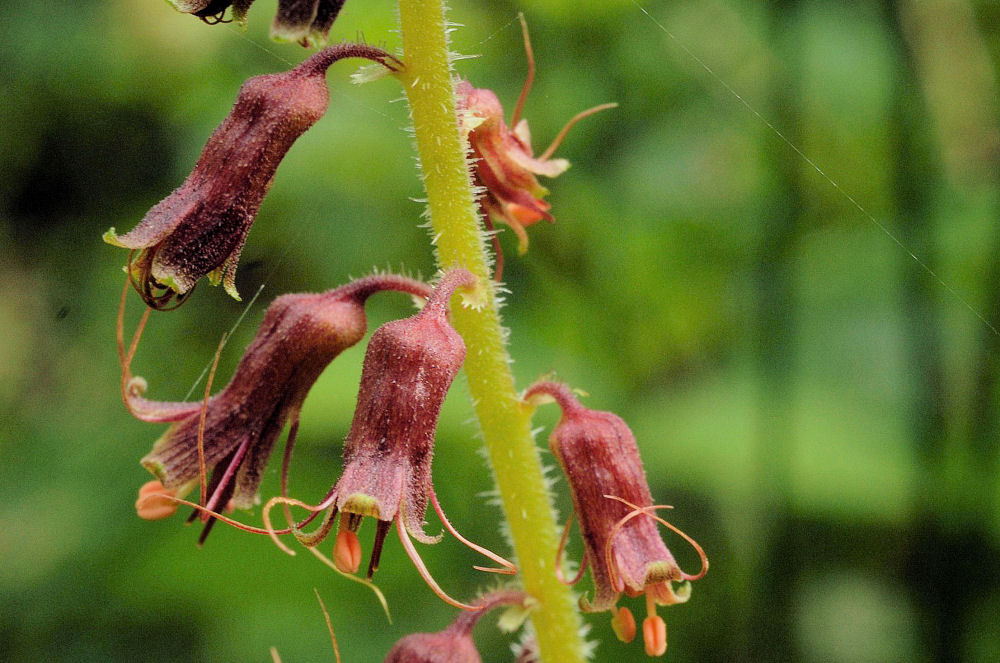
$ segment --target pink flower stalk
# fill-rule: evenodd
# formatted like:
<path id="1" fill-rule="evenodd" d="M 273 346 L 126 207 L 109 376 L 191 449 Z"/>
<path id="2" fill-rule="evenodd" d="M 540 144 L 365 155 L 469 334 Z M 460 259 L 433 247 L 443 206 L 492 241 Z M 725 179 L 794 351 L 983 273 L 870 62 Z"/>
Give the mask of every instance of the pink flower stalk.
<path id="1" fill-rule="evenodd" d="M 584 612 L 613 611 L 612 627 L 621 639 L 628 641 L 636 634 L 635 620 L 628 609 L 615 606 L 623 592 L 631 596 L 645 595 L 647 608 L 643 629 L 647 654 L 659 656 L 666 650 L 666 626 L 656 612 L 656 605 L 669 605 L 688 601 L 691 581 L 701 578 L 708 571 L 708 561 L 700 546 L 677 528 L 655 515 L 656 510 L 670 507 L 654 505 L 633 434 L 623 420 L 614 414 L 584 408 L 565 384 L 543 381 L 529 387 L 524 397 L 528 403 L 537 404 L 552 399 L 561 407 L 563 416 L 550 437 L 550 447 L 566 475 L 584 542 L 585 552 L 578 575 L 569 582 L 576 583 L 589 565 L 595 586 L 593 602 L 581 597 L 580 604 Z M 683 572 L 657 532 L 657 522 L 676 532 L 695 548 L 701 558 L 703 568 L 695 575 Z M 559 554 L 561 558 L 572 517 L 564 530 Z M 557 573 L 562 576 L 561 559 L 557 563 Z M 675 591 L 674 582 L 686 583 Z"/>
<path id="2" fill-rule="evenodd" d="M 463 613 L 450 625 L 442 631 L 431 633 L 416 633 L 408 635 L 397 642 L 386 657 L 385 663 L 481 663 L 482 660 L 475 646 L 472 635 L 473 629 L 481 617 L 494 608 L 500 606 L 523 605 L 528 597 L 524 592 L 513 590 L 502 590 L 482 596 L 480 602 L 481 610 L 471 613 Z"/>
<path id="3" fill-rule="evenodd" d="M 422 297 L 430 296 L 430 288 L 421 282 L 395 275 L 373 275 L 321 294 L 291 294 L 278 297 L 268 309 L 253 341 L 248 347 L 227 387 L 202 402 L 160 402 L 144 399 L 145 380 L 131 376 L 129 368 L 136 342 L 123 363 L 123 399 L 132 414 L 143 421 L 173 423 L 140 463 L 158 478 L 160 487 L 143 487 L 147 494 L 157 494 L 155 502 L 137 504 L 141 515 L 160 513 L 152 507 L 183 491 L 212 469 L 211 480 L 203 487 L 200 503 L 206 526 L 200 541 L 206 537 L 215 519 L 209 514 L 230 504 L 245 509 L 255 505 L 259 486 L 276 438 L 290 419 L 291 423 L 282 475 L 283 491 L 301 406 L 319 375 L 338 354 L 362 340 L 367 328 L 364 304 L 369 295 L 385 290 L 395 290 Z"/>
<path id="4" fill-rule="evenodd" d="M 412 317 L 387 323 L 374 333 L 366 351 L 354 418 L 344 446 L 344 469 L 340 478 L 320 504 L 312 508 L 298 501 L 274 498 L 264 512 L 265 521 L 269 526 L 268 509 L 276 503 L 295 504 L 315 513 L 325 512 L 319 529 L 309 534 L 301 533 L 302 522 L 293 528 L 299 541 L 308 546 L 315 546 L 327 537 L 340 513 L 334 560 L 340 572 L 352 574 L 359 568 L 361 554 L 356 532 L 365 516 L 377 520 L 375 538 L 367 569 L 367 579 L 377 570 L 384 541 L 393 523 L 408 555 L 432 590 L 450 604 L 473 611 L 478 608 L 458 602 L 445 594 L 431 577 L 412 544 L 410 536 L 424 543 L 436 543 L 440 538 L 423 533 L 423 520 L 429 500 L 448 531 L 468 546 L 514 572 L 513 564 L 463 538 L 451 525 L 441 509 L 433 489 L 431 471 L 434 439 L 440 410 L 447 393 L 465 358 L 465 344 L 447 320 L 449 298 L 458 287 L 476 286 L 475 276 L 462 268 L 446 272 L 421 312 Z"/>
<path id="5" fill-rule="evenodd" d="M 527 120 L 519 118 L 534 77 L 534 60 L 526 24 L 522 14 L 521 19 L 529 71 L 511 121 L 512 129 L 505 123 L 503 109 L 498 97 L 491 90 L 475 88 L 468 81 L 462 80 L 456 85 L 457 103 L 463 132 L 467 135 L 474 163 L 473 174 L 475 182 L 482 190 L 479 202 L 484 219 L 488 224 L 492 221 L 508 225 L 518 237 L 519 254 L 524 254 L 528 246 L 528 238 L 525 228 L 543 219 L 553 222 L 549 203 L 544 200 L 549 191 L 539 183 L 536 176 L 555 178 L 570 167 L 568 160 L 551 158 L 568 131 L 577 121 L 602 110 L 617 106 L 617 104 L 603 104 L 581 112 L 569 121 L 546 150 L 539 157 L 534 156 Z M 496 242 L 497 255 L 497 280 L 502 272 L 502 255 Z"/>
<path id="6" fill-rule="evenodd" d="M 191 175 L 173 193 L 151 209 L 132 231 L 119 237 L 113 227 L 103 235 L 105 242 L 131 250 L 127 271 L 133 286 L 150 308 L 163 309 L 182 303 L 202 277 L 207 275 L 214 284 L 223 283 L 227 292 L 239 300 L 235 285 L 236 268 L 244 242 L 281 161 L 296 139 L 326 113 L 330 96 L 324 76 L 330 65 L 342 58 L 359 57 L 375 61 L 395 72 L 399 62 L 382 50 L 365 45 L 339 44 L 321 51 L 288 72 L 252 77 L 242 87 L 232 112 L 210 137 Z"/>

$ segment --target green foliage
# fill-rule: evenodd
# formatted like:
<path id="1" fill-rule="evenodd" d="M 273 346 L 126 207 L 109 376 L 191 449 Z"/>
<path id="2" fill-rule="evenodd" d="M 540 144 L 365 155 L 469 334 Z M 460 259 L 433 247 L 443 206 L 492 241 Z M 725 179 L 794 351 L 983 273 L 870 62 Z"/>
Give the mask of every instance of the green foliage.
<path id="1" fill-rule="evenodd" d="M 667 610 L 671 661 L 835 661 L 992 660 L 1000 636 L 989 618 L 1000 599 L 996 464 L 999 338 L 977 314 L 998 325 L 998 17 L 991 3 L 783 3 L 691 2 L 643 4 L 662 29 L 634 3 L 545 1 L 522 5 L 453 2 L 454 49 L 481 57 L 457 63 L 460 73 L 513 107 L 525 72 L 515 11 L 526 11 L 538 61 L 538 81 L 524 111 L 539 146 L 576 110 L 609 100 L 621 105 L 578 126 L 559 151 L 574 167 L 549 186 L 556 223 L 532 226 L 530 252 L 518 259 L 513 234 L 505 233 L 508 324 L 519 388 L 548 371 L 589 393 L 588 406 L 616 411 L 633 425 L 656 499 L 675 506 L 671 519 L 705 546 L 713 567 L 683 610 Z M 232 25 L 208 26 L 157 1 L 61 2 L 9 3 L 0 22 L 0 164 L 0 283 L 0 330 L 0 555 L 0 648 L 7 660 L 265 661 L 274 645 L 286 662 L 333 660 L 313 586 L 326 601 L 347 662 L 379 660 L 405 631 L 443 628 L 452 613 L 423 586 L 394 540 L 387 545 L 379 577 L 395 621 L 386 625 L 370 592 L 335 576 L 307 555 L 285 557 L 266 539 L 218 527 L 202 551 L 195 548 L 196 530 L 134 517 L 134 491 L 149 477 L 137 463 L 163 429 L 131 420 L 119 402 L 113 322 L 122 280 L 123 253 L 99 241 L 108 226 L 128 229 L 184 179 L 245 77 L 288 68 L 306 55 L 300 47 L 267 41 L 269 2 L 258 0 L 244 33 Z M 342 69 L 330 74 L 331 111 L 289 151 L 242 253 L 238 285 L 245 301 L 265 287 L 221 356 L 219 379 L 228 378 L 269 301 L 282 292 L 325 290 L 379 266 L 433 273 L 409 136 L 407 113 L 391 81 L 354 86 Z M 244 309 L 221 291 L 203 286 L 178 314 L 154 315 L 134 366 L 153 398 L 182 399 Z M 462 384 L 444 406 L 434 472 L 442 505 L 468 538 L 503 551 L 498 511 L 478 495 L 492 488 Z M 337 360 L 306 401 L 290 485 L 303 499 L 319 499 L 338 474 L 363 352 L 359 346 Z M 330 36 L 398 45 L 392 2 L 348 1 Z M 423 556 L 450 594 L 468 597 L 488 582 L 467 572 L 479 559 L 448 538 Z M 592 620 L 599 661 L 638 659 L 639 649 L 618 645 L 602 615 Z M 504 638 L 483 627 L 476 633 L 487 661 L 509 661 Z M 370 328 L 409 312 L 404 301 L 373 299 Z M 835 187 L 741 102 L 741 98 L 839 184 Z M 542 411 L 535 421 L 546 439 L 555 414 Z M 263 494 L 278 491 L 274 463 Z"/>

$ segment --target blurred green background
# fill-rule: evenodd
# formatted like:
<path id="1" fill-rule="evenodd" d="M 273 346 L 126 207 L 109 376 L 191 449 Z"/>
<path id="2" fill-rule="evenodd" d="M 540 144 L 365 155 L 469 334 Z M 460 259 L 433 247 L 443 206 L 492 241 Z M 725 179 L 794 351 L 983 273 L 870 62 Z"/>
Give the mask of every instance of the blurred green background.
<path id="1" fill-rule="evenodd" d="M 516 12 L 528 15 L 539 73 L 526 110 L 538 149 L 578 110 L 610 100 L 621 106 L 582 122 L 559 151 L 575 165 L 549 187 L 557 224 L 532 226 L 530 253 L 518 259 L 513 234 L 506 231 L 507 324 L 520 387 L 549 371 L 589 393 L 587 405 L 620 413 L 636 431 L 655 498 L 675 506 L 671 520 L 701 541 L 713 564 L 688 605 L 667 609 L 671 661 L 994 661 L 1000 657 L 1000 489 L 997 446 L 1000 364 L 1000 85 L 1000 5 L 994 1 L 806 2 L 666 1 L 453 1 L 454 41 L 459 73 L 513 106 L 526 70 Z M 0 2 L 0 658 L 9 661 L 267 661 L 273 645 L 286 663 L 334 660 L 313 587 L 328 604 L 346 662 L 380 661 L 395 640 L 411 630 L 440 630 L 454 614 L 424 586 L 395 541 L 389 541 L 378 576 L 394 612 L 389 626 L 368 592 L 333 575 L 308 555 L 284 556 L 266 539 L 218 526 L 201 551 L 180 517 L 150 524 L 134 516 L 135 490 L 149 478 L 137 462 L 165 427 L 133 421 L 119 402 L 113 328 L 125 253 L 99 241 L 108 226 L 125 231 L 183 180 L 246 77 L 284 69 L 306 56 L 301 47 L 267 40 L 275 0 L 256 1 L 245 33 L 231 25 L 207 26 L 157 0 Z M 327 116 L 297 142 L 280 168 L 243 253 L 238 283 L 245 301 L 264 286 L 221 358 L 219 385 L 226 381 L 270 300 L 287 290 L 325 290 L 379 266 L 433 274 L 404 107 L 394 80 L 349 85 L 350 63 L 331 69 L 332 104 Z M 134 366 L 156 399 L 183 399 L 245 307 L 204 284 L 180 311 L 153 316 Z M 465 388 L 459 379 L 443 414 L 435 461 L 436 488 L 451 519 L 470 539 L 506 550 Z M 307 399 L 293 468 L 292 493 L 313 502 L 336 480 L 363 354 L 358 346 L 333 363 Z M 399 46 L 391 0 L 350 0 L 331 35 Z M 467 598 L 492 581 L 470 570 L 477 558 L 448 537 L 421 552 L 448 592 Z M 615 642 L 606 615 L 589 616 L 599 661 L 644 660 L 640 645 Z M 509 639 L 484 624 L 476 631 L 485 662 L 510 661 Z M 383 294 L 369 304 L 371 328 L 411 310 L 404 297 Z M 548 407 L 537 416 L 543 446 L 557 413 Z M 694 554 L 672 542 L 683 565 L 694 568 Z M 561 480 L 556 487 L 562 514 L 570 503 Z M 274 461 L 263 494 L 278 490 Z M 133 295 L 127 312 L 132 326 L 141 308 Z M 784 139 L 823 169 L 834 186 Z"/>

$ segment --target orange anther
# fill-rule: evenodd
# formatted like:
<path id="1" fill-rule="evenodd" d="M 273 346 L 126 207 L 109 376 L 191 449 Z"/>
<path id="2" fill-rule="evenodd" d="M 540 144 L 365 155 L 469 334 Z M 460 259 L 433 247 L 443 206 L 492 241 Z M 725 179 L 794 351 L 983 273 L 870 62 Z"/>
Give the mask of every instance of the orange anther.
<path id="1" fill-rule="evenodd" d="M 166 518 L 174 514 L 177 510 L 178 506 L 176 502 L 166 497 L 157 497 L 161 495 L 171 497 L 176 497 L 176 491 L 165 489 L 159 480 L 153 480 L 146 483 L 140 488 L 136 505 L 137 516 L 147 520 L 158 520 Z"/>
<path id="2" fill-rule="evenodd" d="M 630 642 L 636 637 L 636 623 L 633 615 L 629 609 L 625 607 L 612 609 L 612 617 L 611 624 L 614 632 L 619 640 L 626 643 Z"/>
<path id="3" fill-rule="evenodd" d="M 333 560 L 337 568 L 342 572 L 352 574 L 357 572 L 359 568 L 361 560 L 361 547 L 359 539 L 355 532 L 343 528 L 338 531 L 333 553 Z"/>
<path id="4" fill-rule="evenodd" d="M 645 651 L 648 656 L 660 656 L 664 654 L 667 648 L 667 635 L 665 623 L 661 617 L 657 616 L 651 616 L 643 619 L 643 632 Z"/>

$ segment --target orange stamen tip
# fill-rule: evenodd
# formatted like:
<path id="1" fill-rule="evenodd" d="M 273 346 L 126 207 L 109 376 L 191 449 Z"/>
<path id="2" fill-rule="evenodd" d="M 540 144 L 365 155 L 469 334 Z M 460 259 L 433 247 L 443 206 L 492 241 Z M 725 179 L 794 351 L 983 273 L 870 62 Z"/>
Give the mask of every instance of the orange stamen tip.
<path id="1" fill-rule="evenodd" d="M 360 566 L 361 558 L 361 545 L 357 534 L 347 529 L 340 529 L 337 535 L 333 553 L 333 560 L 337 568 L 344 573 L 353 574 L 357 572 Z"/>
<path id="2" fill-rule="evenodd" d="M 137 514 L 140 518 L 148 520 L 160 520 L 172 516 L 178 509 L 178 504 L 169 498 L 177 498 L 177 492 L 163 487 L 162 483 L 156 479 L 144 484 L 139 490 L 136 505 Z"/>
<path id="3" fill-rule="evenodd" d="M 611 622 L 612 629 L 619 640 L 626 643 L 630 642 L 635 638 L 637 630 L 635 620 L 631 611 L 625 607 L 612 609 L 613 616 Z"/>
<path id="4" fill-rule="evenodd" d="M 643 619 L 643 636 L 646 654 L 651 657 L 663 655 L 667 648 L 667 638 L 666 625 L 662 618 L 658 616 L 651 616 Z"/>

